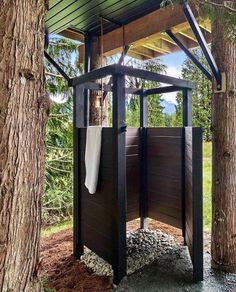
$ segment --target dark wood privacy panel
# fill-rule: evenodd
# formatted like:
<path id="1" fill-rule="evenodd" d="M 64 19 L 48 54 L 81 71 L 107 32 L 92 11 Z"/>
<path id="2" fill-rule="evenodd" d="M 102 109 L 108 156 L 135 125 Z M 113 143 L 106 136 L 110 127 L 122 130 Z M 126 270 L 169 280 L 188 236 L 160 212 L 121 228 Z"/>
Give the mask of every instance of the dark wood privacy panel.
<path id="1" fill-rule="evenodd" d="M 202 209 L 202 129 L 198 128 L 186 127 L 185 130 L 185 211 L 185 240 L 187 244 L 193 264 L 193 273 L 194 281 L 199 281 L 203 280 L 203 223 L 202 219 L 203 214 Z"/>
<path id="2" fill-rule="evenodd" d="M 126 134 L 126 150 L 127 182 L 127 213 L 126 220 L 129 221 L 134 219 L 139 218 L 140 214 L 139 213 L 139 207 L 140 185 L 140 169 L 139 165 L 140 151 L 139 149 L 140 145 L 139 128 L 128 128 Z"/>
<path id="3" fill-rule="evenodd" d="M 148 217 L 152 218 L 179 228 L 182 228 L 183 223 L 182 210 L 183 203 L 182 196 L 183 188 L 182 190 L 183 174 L 183 143 L 182 145 L 183 137 L 183 128 L 147 128 L 147 184 L 148 206 Z"/>
<path id="4" fill-rule="evenodd" d="M 113 254 L 114 250 L 114 236 L 116 231 L 115 226 L 116 219 L 117 214 L 115 205 L 114 194 L 114 172 L 113 163 L 114 159 L 113 150 L 113 128 L 103 128 L 102 133 L 102 146 L 98 185 L 96 193 L 91 195 L 88 191 L 84 184 L 85 180 L 85 158 L 86 136 L 86 129 L 79 129 L 79 150 L 80 160 L 79 171 L 80 187 L 81 221 L 81 240 L 83 244 L 92 250 L 97 254 L 112 264 L 114 256 Z"/>

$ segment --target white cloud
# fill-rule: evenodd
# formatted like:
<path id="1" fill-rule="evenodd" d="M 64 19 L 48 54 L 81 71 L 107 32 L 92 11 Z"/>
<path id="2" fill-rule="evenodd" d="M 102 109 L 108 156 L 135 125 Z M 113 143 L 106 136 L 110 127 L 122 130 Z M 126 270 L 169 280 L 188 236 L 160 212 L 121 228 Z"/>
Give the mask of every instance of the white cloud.
<path id="1" fill-rule="evenodd" d="M 171 76 L 169 77 L 181 78 L 181 67 L 179 66 L 168 66 L 166 69 L 166 75 Z M 166 93 L 162 95 L 162 98 L 169 102 L 171 102 L 175 104 L 177 103 L 176 100 L 176 98 L 177 92 L 173 92 L 171 93 Z M 162 86 L 164 86 L 167 84 L 162 84 Z"/>
<path id="2" fill-rule="evenodd" d="M 172 103 L 177 104 L 176 99 L 176 94 L 178 93 L 174 92 L 171 92 L 173 93 L 166 93 L 162 95 L 162 98 L 167 101 Z"/>
<path id="3" fill-rule="evenodd" d="M 177 78 L 181 78 L 181 67 L 169 66 L 168 66 L 166 70 L 166 75 Z"/>

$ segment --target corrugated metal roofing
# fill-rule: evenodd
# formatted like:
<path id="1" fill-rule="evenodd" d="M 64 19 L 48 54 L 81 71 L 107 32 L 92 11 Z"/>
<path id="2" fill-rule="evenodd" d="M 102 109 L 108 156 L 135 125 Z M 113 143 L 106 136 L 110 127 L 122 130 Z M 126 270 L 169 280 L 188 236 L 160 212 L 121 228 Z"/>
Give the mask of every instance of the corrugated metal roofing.
<path id="1" fill-rule="evenodd" d="M 59 33 L 68 28 L 73 28 L 84 33 L 88 32 L 99 35 L 101 30 L 100 25 L 101 21 L 100 16 L 106 17 L 122 24 L 126 24 L 159 8 L 161 0 L 50 0 L 49 2 L 50 8 L 46 17 L 46 22 L 50 33 Z M 111 31 L 117 27 L 117 24 L 103 20 L 104 33 Z"/>

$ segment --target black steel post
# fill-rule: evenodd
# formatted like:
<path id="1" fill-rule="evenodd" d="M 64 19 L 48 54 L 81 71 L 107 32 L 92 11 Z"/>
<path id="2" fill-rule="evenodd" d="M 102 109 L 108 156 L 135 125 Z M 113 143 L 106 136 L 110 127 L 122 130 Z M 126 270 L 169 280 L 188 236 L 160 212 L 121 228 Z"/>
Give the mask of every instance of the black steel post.
<path id="1" fill-rule="evenodd" d="M 194 282 L 198 282 L 203 280 L 204 275 L 203 266 L 203 201 L 202 190 L 203 188 L 202 184 L 203 180 L 202 167 L 202 128 L 192 128 L 192 192 L 193 200 L 192 204 L 193 212 L 193 253 L 192 257 L 193 263 L 193 278 Z"/>
<path id="2" fill-rule="evenodd" d="M 115 174 L 114 191 L 114 197 L 116 201 L 115 219 L 116 228 L 114 228 L 114 256 L 113 261 L 114 279 L 114 283 L 117 285 L 126 274 L 126 155 L 125 151 L 126 137 L 125 130 L 126 132 L 125 115 L 125 79 L 124 75 L 113 74 L 113 112 L 114 154 L 114 170 Z"/>
<path id="3" fill-rule="evenodd" d="M 192 91 L 189 89 L 184 89 L 183 92 L 183 126 L 185 127 L 192 126 Z"/>
<path id="4" fill-rule="evenodd" d="M 90 65 L 91 47 L 91 38 L 88 34 L 85 38 L 85 46 L 84 63 L 84 72 L 86 73 L 90 72 Z M 85 111 L 87 116 L 85 117 L 87 120 L 87 125 L 85 126 L 89 125 L 89 104 L 90 91 L 87 89 L 85 89 L 84 92 L 84 99 L 86 108 Z"/>
<path id="5" fill-rule="evenodd" d="M 84 127 L 83 120 L 83 115 L 80 123 L 77 118 L 81 116 L 78 111 L 82 107 L 79 107 L 78 101 L 84 99 L 83 94 L 83 88 L 80 86 L 74 86 L 73 106 L 73 253 L 76 259 L 80 258 L 84 251 L 83 245 L 81 241 L 81 213 L 80 192 L 81 184 L 79 175 L 80 173 L 79 168 L 80 170 L 80 158 L 78 154 L 79 152 L 79 130 L 77 124 Z"/>
<path id="6" fill-rule="evenodd" d="M 185 239 L 186 231 L 185 233 L 186 227 L 186 222 L 185 197 L 185 183 L 186 185 L 185 176 L 185 127 L 189 127 L 192 126 L 192 91 L 189 89 L 183 89 L 183 106 L 182 110 L 183 118 L 183 131 L 182 158 L 182 169 L 183 173 L 182 178 L 182 219 L 183 225 L 182 230 L 182 234 L 184 238 L 184 243 L 186 246 L 186 237 Z"/>
<path id="7" fill-rule="evenodd" d="M 144 90 L 141 90 L 140 95 L 140 149 L 140 202 L 139 200 L 140 208 L 140 226 L 143 230 L 148 228 L 148 220 L 147 215 L 148 211 L 147 188 L 146 190 L 147 182 L 147 165 L 146 144 L 147 140 L 146 142 L 147 135 L 146 135 L 148 124 L 148 109 L 147 96 Z"/>
<path id="8" fill-rule="evenodd" d="M 82 85 L 78 85 L 73 87 L 74 91 L 73 104 L 73 175 L 74 173 L 73 180 L 73 239 L 74 237 L 73 244 L 74 242 L 73 250 L 74 255 L 78 260 L 85 250 L 81 241 L 81 205 L 80 196 L 81 192 L 80 171 L 79 171 L 81 164 L 79 154 L 79 128 L 83 128 L 88 126 L 89 122 L 88 109 L 88 90 L 84 89 Z M 90 39 L 87 35 L 85 38 L 85 50 L 84 69 L 85 73 L 89 72 L 90 64 Z"/>

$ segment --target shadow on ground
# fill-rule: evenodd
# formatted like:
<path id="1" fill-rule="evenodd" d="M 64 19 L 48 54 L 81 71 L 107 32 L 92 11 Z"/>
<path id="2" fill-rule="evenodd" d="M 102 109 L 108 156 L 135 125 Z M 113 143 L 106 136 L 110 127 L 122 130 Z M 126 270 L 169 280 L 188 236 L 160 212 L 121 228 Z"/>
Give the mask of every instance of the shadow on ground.
<path id="1" fill-rule="evenodd" d="M 204 281 L 196 284 L 192 282 L 192 268 L 186 247 L 178 247 L 169 252 L 150 265 L 144 267 L 128 277 L 125 278 L 115 290 L 117 292 L 122 291 L 135 292 L 139 292 L 151 291 L 149 292 L 159 291 L 163 292 L 168 291 L 176 292 L 180 291 L 207 292 L 236 292 L 236 275 L 233 275 L 217 272 L 210 268 L 210 255 L 205 253 L 204 266 Z"/>

